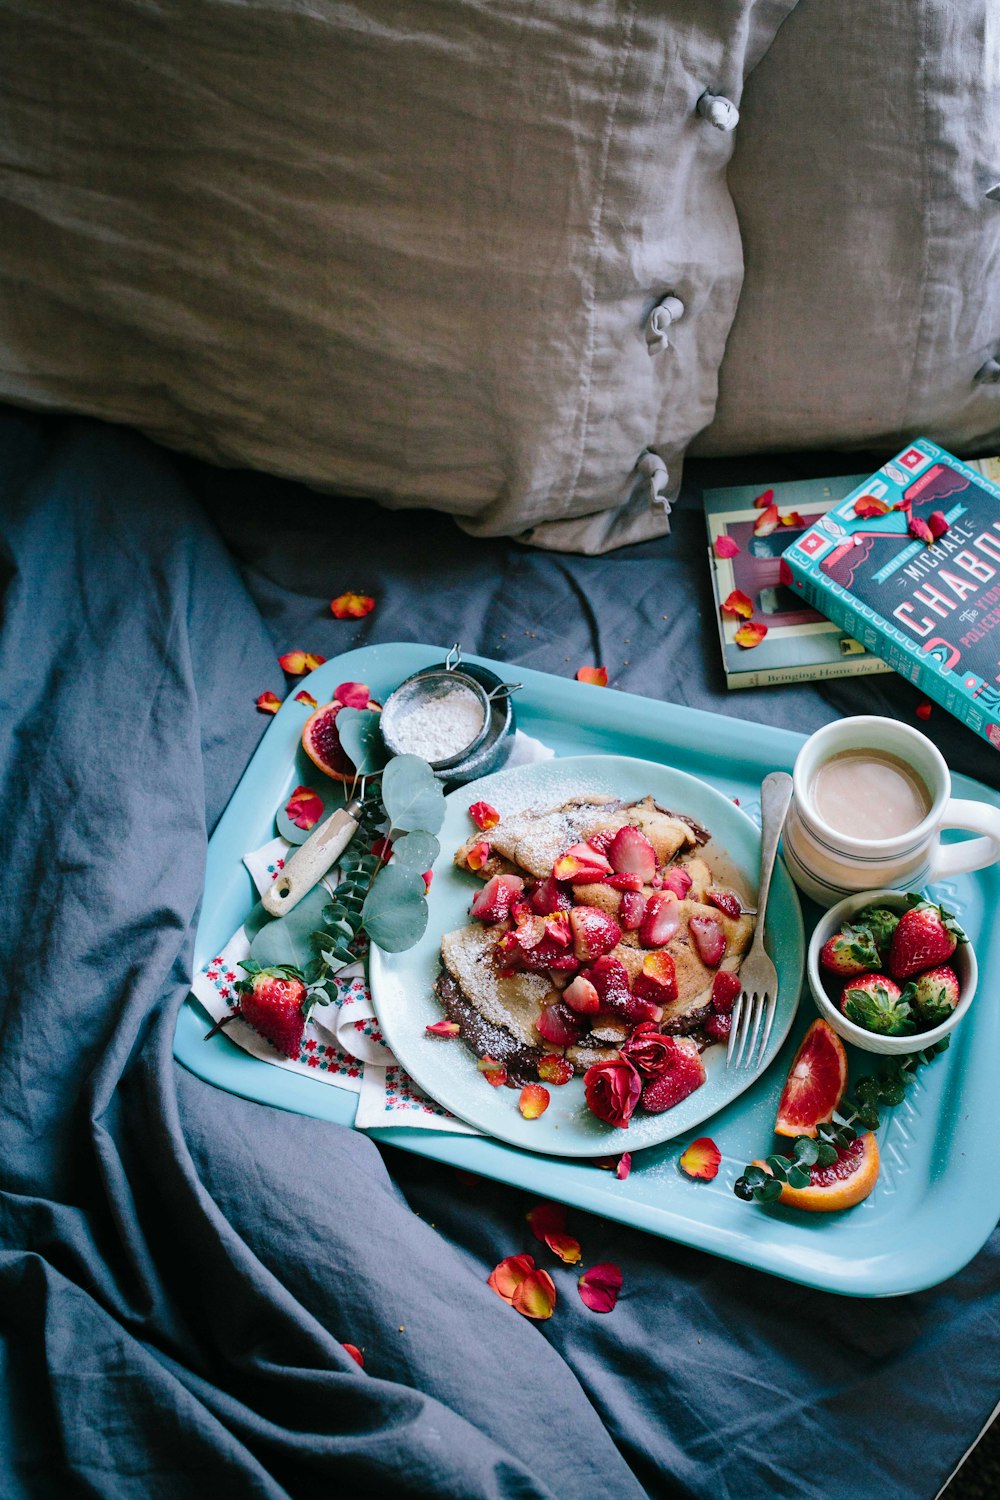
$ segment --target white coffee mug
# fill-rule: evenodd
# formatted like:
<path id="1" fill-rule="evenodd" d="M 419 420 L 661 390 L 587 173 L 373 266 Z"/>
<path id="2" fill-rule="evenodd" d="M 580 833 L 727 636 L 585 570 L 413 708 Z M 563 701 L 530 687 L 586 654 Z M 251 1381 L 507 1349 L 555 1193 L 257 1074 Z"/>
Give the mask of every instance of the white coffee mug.
<path id="1" fill-rule="evenodd" d="M 793 769 L 794 796 L 783 833 L 783 855 L 791 876 L 807 896 L 826 907 L 855 892 L 883 888 L 920 891 L 924 884 L 1000 862 L 1000 810 L 986 804 L 951 797 L 951 775 L 943 756 L 927 737 L 903 723 L 877 716 L 858 716 L 835 722 L 814 733 L 801 748 Z M 927 812 L 911 827 L 890 837 L 870 837 L 865 834 L 862 814 L 850 834 L 832 826 L 817 810 L 816 781 L 820 769 L 836 755 L 867 752 L 903 763 L 926 792 Z M 941 841 L 941 831 L 954 828 L 986 836 L 945 845 Z"/>

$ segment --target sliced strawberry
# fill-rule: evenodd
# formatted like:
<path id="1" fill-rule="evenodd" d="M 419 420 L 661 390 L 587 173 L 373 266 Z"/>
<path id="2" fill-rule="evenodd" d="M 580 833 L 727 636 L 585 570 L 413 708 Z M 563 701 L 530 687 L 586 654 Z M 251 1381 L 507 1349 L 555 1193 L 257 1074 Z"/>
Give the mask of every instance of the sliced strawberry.
<path id="1" fill-rule="evenodd" d="M 534 909 L 530 902 L 519 895 L 512 900 L 509 914 L 511 919 L 518 925 L 535 916 Z"/>
<path id="2" fill-rule="evenodd" d="M 742 988 L 738 974 L 730 970 L 720 970 L 714 975 L 711 997 L 711 1004 L 717 1015 L 729 1015 Z"/>
<path id="3" fill-rule="evenodd" d="M 731 1014 L 716 1013 L 709 1017 L 703 1028 L 706 1035 L 715 1043 L 727 1042 L 731 1031 L 732 1023 L 732 1018 Z"/>
<path id="4" fill-rule="evenodd" d="M 601 998 L 593 983 L 584 974 L 578 974 L 570 983 L 562 993 L 562 999 L 575 1013 L 586 1015 L 597 1014 L 601 1009 Z"/>
<path id="5" fill-rule="evenodd" d="M 672 1043 L 672 1054 L 666 1067 L 657 1077 L 648 1081 L 644 1086 L 641 1098 L 641 1106 L 649 1113 L 660 1113 L 674 1106 L 692 1093 L 704 1083 L 706 1075 L 704 1065 L 697 1044 L 691 1038 L 673 1037 L 666 1039 Z"/>
<path id="6" fill-rule="evenodd" d="M 628 891 L 635 892 L 640 891 L 645 883 L 639 875 L 626 872 L 617 873 L 607 877 L 606 884 L 613 889 L 620 891 Z"/>
<path id="7" fill-rule="evenodd" d="M 673 892 L 682 901 L 687 895 L 693 883 L 690 873 L 684 867 L 676 866 L 662 872 L 661 879 L 661 885 L 662 889 Z"/>
<path id="8" fill-rule="evenodd" d="M 572 1046 L 579 1040 L 585 1023 L 566 1005 L 561 1001 L 557 1001 L 543 1008 L 536 1024 L 539 1034 L 553 1046 L 564 1047 Z"/>
<path id="9" fill-rule="evenodd" d="M 623 892 L 617 916 L 620 925 L 624 931 L 637 931 L 640 927 L 647 908 L 647 898 L 640 892 L 627 890 Z"/>
<path id="10" fill-rule="evenodd" d="M 634 874 L 639 876 L 641 884 L 649 884 L 657 870 L 656 853 L 648 838 L 637 828 L 627 824 L 618 831 L 608 850 L 608 857 L 612 869 L 619 874 Z"/>
<path id="11" fill-rule="evenodd" d="M 633 982 L 633 990 L 635 995 L 660 1007 L 678 999 L 678 989 L 674 959 L 670 954 L 663 951 L 647 953 L 644 959 L 642 969 Z"/>
<path id="12" fill-rule="evenodd" d="M 537 916 L 532 913 L 529 917 L 523 917 L 518 923 L 514 934 L 523 954 L 527 953 L 536 948 L 545 938 L 547 934 L 546 924 L 543 918 Z"/>
<path id="13" fill-rule="evenodd" d="M 632 1024 L 653 1023 L 659 1024 L 663 1020 L 664 1011 L 662 1006 L 633 992 L 628 1008 L 625 1013 L 625 1019 Z"/>
<path id="14" fill-rule="evenodd" d="M 606 913 L 595 907 L 574 907 L 568 917 L 573 930 L 574 948 L 577 957 L 583 962 L 589 962 L 610 952 L 621 940 L 621 929 L 618 923 Z"/>
<path id="15" fill-rule="evenodd" d="M 616 836 L 618 829 L 605 829 L 589 836 L 586 842 L 604 857 L 607 857 L 609 848 Z"/>
<path id="16" fill-rule="evenodd" d="M 734 921 L 739 919 L 742 914 L 742 908 L 741 903 L 734 891 L 728 889 L 712 886 L 706 892 L 706 901 L 717 908 Z"/>
<path id="17" fill-rule="evenodd" d="M 523 881 L 518 877 L 507 874 L 501 874 L 492 877 L 474 898 L 470 910 L 472 917 L 489 925 L 507 919 L 513 902 L 520 894 L 523 888 Z"/>
<path id="18" fill-rule="evenodd" d="M 536 946 L 528 950 L 522 950 L 520 957 L 520 967 L 529 972 L 542 973 L 550 971 L 573 973 L 579 969 L 580 962 L 572 951 L 546 937 Z"/>
<path id="19" fill-rule="evenodd" d="M 717 967 L 726 951 L 726 940 L 722 927 L 715 918 L 704 916 L 693 916 L 689 922 L 689 930 L 694 946 L 703 962 L 709 967 Z"/>
<path id="20" fill-rule="evenodd" d="M 620 960 L 607 955 L 598 958 L 585 975 L 597 991 L 601 1002 L 601 1009 L 626 1018 L 631 1006 L 632 996 L 629 982 L 628 971 Z"/>
<path id="21" fill-rule="evenodd" d="M 677 931 L 680 924 L 680 913 L 679 904 L 673 892 L 655 892 L 649 897 L 645 913 L 639 929 L 639 940 L 643 947 L 659 947 L 667 943 Z"/>
<path id="22" fill-rule="evenodd" d="M 531 895 L 531 903 L 536 913 L 544 916 L 560 911 L 569 911 L 573 904 L 572 895 L 566 887 L 559 884 L 551 875 L 536 886 Z"/>

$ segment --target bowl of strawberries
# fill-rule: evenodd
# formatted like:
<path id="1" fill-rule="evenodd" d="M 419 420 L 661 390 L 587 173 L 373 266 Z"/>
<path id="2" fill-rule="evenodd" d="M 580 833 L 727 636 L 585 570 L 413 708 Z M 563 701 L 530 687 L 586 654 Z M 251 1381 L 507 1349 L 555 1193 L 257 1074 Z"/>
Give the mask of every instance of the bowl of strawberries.
<path id="1" fill-rule="evenodd" d="M 953 1031 L 972 1003 L 979 973 L 973 948 L 953 914 L 921 895 L 889 889 L 852 894 L 824 913 L 814 930 L 808 951 L 808 977 L 817 1009 L 843 1039 L 869 1052 L 890 1055 L 913 1053 L 934 1045 Z"/>

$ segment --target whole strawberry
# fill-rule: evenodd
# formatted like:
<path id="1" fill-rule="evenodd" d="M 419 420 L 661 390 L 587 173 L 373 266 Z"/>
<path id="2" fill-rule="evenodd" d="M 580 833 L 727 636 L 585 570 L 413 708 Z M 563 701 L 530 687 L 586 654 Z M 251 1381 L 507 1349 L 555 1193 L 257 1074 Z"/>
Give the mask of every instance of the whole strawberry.
<path id="1" fill-rule="evenodd" d="M 878 953 L 881 967 L 887 962 L 892 940 L 899 921 L 899 913 L 886 907 L 868 906 L 855 916 L 856 924 L 869 930 Z"/>
<path id="2" fill-rule="evenodd" d="M 903 998 L 899 986 L 890 978 L 881 974 L 866 974 L 847 981 L 840 997 L 840 1007 L 845 1016 L 854 1023 L 873 1033 L 888 1036 L 909 1035 L 915 1031 L 916 1025 L 909 1003 Z"/>
<path id="3" fill-rule="evenodd" d="M 820 953 L 820 963 L 823 968 L 842 977 L 848 977 L 877 970 L 881 963 L 873 935 L 868 927 L 859 925 L 846 925 L 822 946 Z"/>
<path id="4" fill-rule="evenodd" d="M 949 1019 L 959 999 L 959 981 L 953 969 L 945 964 L 917 975 L 903 990 L 903 998 L 915 1011 L 920 1021 L 927 1028 L 934 1027 Z"/>
<path id="5" fill-rule="evenodd" d="M 922 971 L 944 963 L 952 956 L 959 942 L 966 939 L 954 916 L 933 903 L 917 899 L 915 904 L 901 916 L 892 939 L 888 966 L 890 974 L 897 980 L 907 979 Z"/>
<path id="6" fill-rule="evenodd" d="M 236 1011 L 255 1031 L 285 1056 L 297 1060 L 303 1035 L 306 1017 L 303 1003 L 307 998 L 307 989 L 301 972 L 296 967 L 281 965 L 263 968 L 252 959 L 240 964 L 249 977 L 235 985 L 239 998 Z"/>

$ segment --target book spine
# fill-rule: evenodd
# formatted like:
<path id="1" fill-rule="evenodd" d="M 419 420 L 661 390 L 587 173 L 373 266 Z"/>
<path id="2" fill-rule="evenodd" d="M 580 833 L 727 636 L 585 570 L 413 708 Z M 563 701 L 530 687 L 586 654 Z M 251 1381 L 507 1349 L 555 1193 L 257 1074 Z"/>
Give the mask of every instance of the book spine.
<path id="1" fill-rule="evenodd" d="M 794 546 L 783 554 L 798 590 L 806 600 L 836 623 L 903 677 L 990 743 L 994 743 L 993 719 L 981 711 L 960 686 L 951 684 L 923 658 L 921 649 L 835 583 L 817 580 L 811 560 L 798 555 Z"/>
<path id="2" fill-rule="evenodd" d="M 867 675 L 883 674 L 891 670 L 889 664 L 877 656 L 870 655 L 846 660 L 841 663 L 810 663 L 759 670 L 748 669 L 742 672 L 726 671 L 726 686 L 731 689 L 774 686 L 793 682 L 820 681 Z"/>

